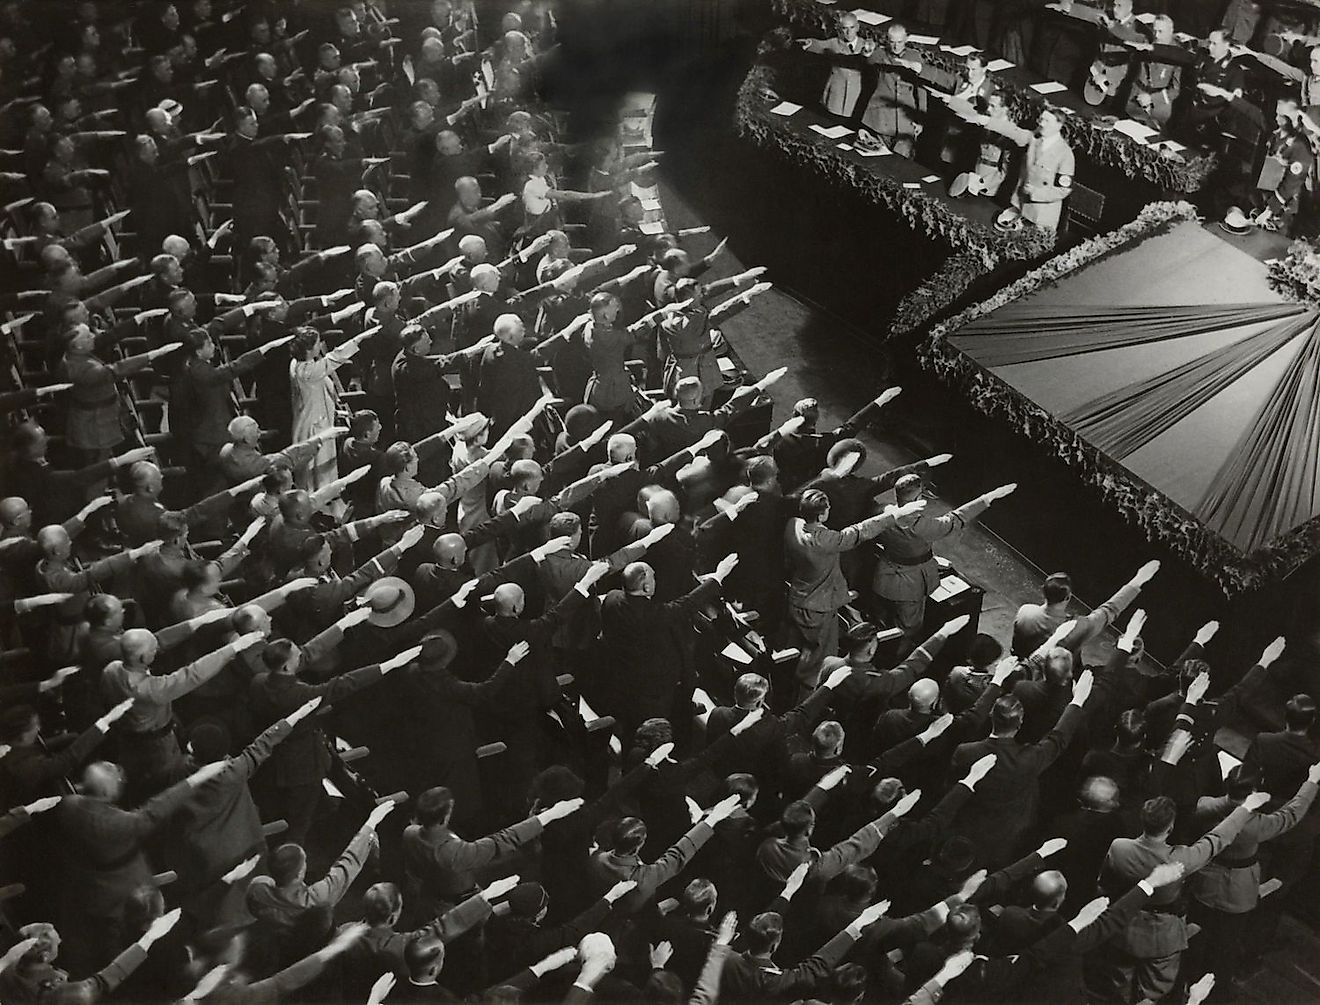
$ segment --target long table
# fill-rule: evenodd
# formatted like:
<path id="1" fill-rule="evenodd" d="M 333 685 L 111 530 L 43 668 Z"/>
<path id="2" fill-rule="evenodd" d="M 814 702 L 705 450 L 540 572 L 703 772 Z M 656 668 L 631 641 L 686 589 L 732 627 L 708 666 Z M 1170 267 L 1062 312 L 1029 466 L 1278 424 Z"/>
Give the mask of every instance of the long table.
<path id="1" fill-rule="evenodd" d="M 1028 68 L 1009 64 L 991 74 L 1002 92 L 1006 95 L 1011 113 L 1019 123 L 1033 123 L 1046 104 L 1063 112 L 1063 134 L 1076 153 L 1122 171 L 1129 176 L 1152 182 L 1171 193 L 1193 193 L 1202 189 L 1218 164 L 1213 152 L 1172 145 L 1171 137 L 1156 135 L 1145 141 L 1114 129 L 1114 120 L 1086 102 L 1080 95 L 1068 90 L 1051 90 L 1058 85 Z M 831 36 L 837 14 L 850 10 L 846 3 L 822 3 L 817 0 L 774 0 L 776 9 L 801 29 Z M 952 80 L 961 72 L 964 59 L 953 46 L 914 46 L 930 69 Z M 890 16 L 859 8 L 860 33 L 882 45 Z"/>

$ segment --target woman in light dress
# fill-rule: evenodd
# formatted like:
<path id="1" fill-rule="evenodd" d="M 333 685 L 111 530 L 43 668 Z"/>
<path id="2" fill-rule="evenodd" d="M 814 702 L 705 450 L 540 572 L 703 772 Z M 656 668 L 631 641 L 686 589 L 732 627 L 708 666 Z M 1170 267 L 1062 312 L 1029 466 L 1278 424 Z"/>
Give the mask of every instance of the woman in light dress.
<path id="1" fill-rule="evenodd" d="M 360 347 L 365 332 L 327 353 L 320 331 L 306 327 L 298 330 L 291 345 L 290 377 L 293 414 L 293 442 L 302 442 L 334 426 L 340 388 L 335 370 L 351 359 Z M 295 472 L 296 487 L 312 492 L 324 487 L 338 478 L 336 441 L 331 438 L 322 441 L 312 460 Z"/>

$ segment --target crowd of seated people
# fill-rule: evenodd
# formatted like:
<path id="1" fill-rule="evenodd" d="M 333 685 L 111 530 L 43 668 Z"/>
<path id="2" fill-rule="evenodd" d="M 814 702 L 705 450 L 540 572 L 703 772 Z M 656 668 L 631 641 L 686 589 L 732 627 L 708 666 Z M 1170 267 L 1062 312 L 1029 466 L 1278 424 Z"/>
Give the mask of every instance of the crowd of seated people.
<path id="1" fill-rule="evenodd" d="M 983 195 L 1013 206 L 1000 223 L 1021 217 L 1038 226 L 1057 228 L 1061 204 L 1071 194 L 1076 157 L 1058 132 L 1069 113 L 1049 103 L 1025 122 L 993 70 L 1000 57 L 1066 84 L 1101 116 L 1129 120 L 1174 158 L 1213 152 L 1221 163 L 1207 185 L 1206 209 L 1227 217 L 1236 232 L 1254 225 L 1290 234 L 1311 233 L 1320 133 L 1320 26 L 1304 5 L 1220 3 L 1154 4 L 1130 0 L 1061 0 L 1057 3 L 995 4 L 987 17 L 976 16 L 977 4 L 908 4 L 868 36 L 853 12 L 838 14 L 836 38 L 800 40 L 802 47 L 828 65 L 823 106 L 896 152 L 938 169 L 945 176 L 952 196 Z M 908 41 L 917 30 L 933 32 L 948 47 L 966 46 L 965 65 L 956 74 L 928 60 L 934 45 Z"/>
<path id="2" fill-rule="evenodd" d="M 899 390 L 891 387 L 833 430 L 812 398 L 788 406 L 769 395 L 782 369 L 754 381 L 729 354 L 723 326 L 769 286 L 646 217 L 654 158 L 628 117 L 582 136 L 542 96 L 561 24 L 551 4 L 154 2 L 0 4 L 0 69 L 10 162 L 4 178 L 3 409 L 7 447 L 0 498 L 0 1002 L 73 1002 L 796 1001 L 1060 1000 L 1078 993 L 1068 961 L 1081 958 L 1088 1001 L 1230 999 L 1310 865 L 1316 829 L 1315 701 L 1303 693 L 1287 702 L 1285 731 L 1257 736 L 1246 762 L 1222 774 L 1212 738 L 1241 696 L 1261 687 L 1284 643 L 1272 643 L 1252 670 L 1216 665 L 1211 622 L 1166 674 L 1143 658 L 1140 609 L 1102 664 L 1084 662 L 1159 568 L 1145 563 L 1099 609 L 1080 614 L 1064 575 L 1019 612 L 1012 640 L 976 635 L 965 615 L 942 622 L 926 601 L 941 572 L 932 547 L 1014 492 L 1010 483 L 936 514 L 925 480 L 949 455 L 879 472 L 861 437 Z"/>

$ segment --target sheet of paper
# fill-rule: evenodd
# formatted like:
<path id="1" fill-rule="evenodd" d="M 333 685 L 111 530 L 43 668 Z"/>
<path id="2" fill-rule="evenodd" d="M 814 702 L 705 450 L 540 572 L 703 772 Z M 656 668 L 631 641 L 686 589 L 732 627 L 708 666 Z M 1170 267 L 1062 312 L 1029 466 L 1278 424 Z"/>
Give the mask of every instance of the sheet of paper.
<path id="1" fill-rule="evenodd" d="M 329 778 L 325 776 L 322 780 L 324 790 L 329 797 L 343 799 L 343 794 Z"/>
<path id="2" fill-rule="evenodd" d="M 886 146 L 875 150 L 858 148 L 856 152 L 863 157 L 874 157 L 887 156 L 892 153 Z"/>
<path id="3" fill-rule="evenodd" d="M 1068 87 L 1064 84 L 1056 81 L 1043 81 L 1045 82 L 1036 83 L 1029 85 L 1032 90 L 1040 94 L 1045 95 L 1066 91 Z"/>
<path id="4" fill-rule="evenodd" d="M 939 37 L 935 36 L 929 36 L 913 34 L 908 37 L 908 42 L 915 45 L 936 46 L 939 42 Z"/>
<path id="5" fill-rule="evenodd" d="M 1157 131 L 1136 121 L 1128 119 L 1122 119 L 1115 124 L 1114 130 L 1140 142 L 1144 142 L 1150 138 L 1158 135 Z"/>
<path id="6" fill-rule="evenodd" d="M 941 177 L 937 174 L 929 174 L 921 179 L 922 183 L 937 183 L 941 181 Z"/>
<path id="7" fill-rule="evenodd" d="M 1241 761 L 1226 751 L 1219 749 L 1217 755 L 1222 778 L 1226 779 L 1231 770 L 1242 763 Z"/>
<path id="8" fill-rule="evenodd" d="M 721 655 L 733 662 L 743 665 L 750 665 L 753 661 L 751 655 L 736 644 L 731 642 L 722 650 Z"/>
<path id="9" fill-rule="evenodd" d="M 864 9 L 856 9 L 851 12 L 857 17 L 859 22 L 870 25 L 875 26 L 884 24 L 891 20 L 890 16 Z"/>
<path id="10" fill-rule="evenodd" d="M 632 195 L 639 199 L 658 198 L 659 191 L 657 185 L 642 186 L 635 182 L 631 182 L 631 191 Z"/>
<path id="11" fill-rule="evenodd" d="M 811 124 L 810 129 L 828 138 L 835 139 L 840 139 L 853 133 L 853 130 L 845 126 L 837 125 L 826 127 L 816 124 Z"/>
<path id="12" fill-rule="evenodd" d="M 903 182 L 902 184 L 905 189 L 920 189 L 920 182 Z"/>
<path id="13" fill-rule="evenodd" d="M 836 145 L 836 149 L 847 151 L 851 151 L 855 149 L 853 145 L 845 142 L 841 142 Z"/>
<path id="14" fill-rule="evenodd" d="M 645 221 L 639 224 L 639 229 L 644 233 L 650 235 L 657 235 L 665 232 L 664 223 L 659 221 L 647 222 Z"/>
<path id="15" fill-rule="evenodd" d="M 644 199 L 640 201 L 643 211 L 651 211 L 660 212 L 663 208 L 661 203 L 659 200 L 651 199 Z"/>
<path id="16" fill-rule="evenodd" d="M 787 101 L 782 101 L 770 110 L 771 114 L 786 116 L 790 116 L 801 110 L 803 106 Z"/>
<path id="17" fill-rule="evenodd" d="M 987 71 L 992 73 L 997 72 L 1001 72 L 1005 70 L 1013 68 L 1015 64 L 1009 61 L 1002 59 L 996 59 L 987 64 Z"/>
<path id="18" fill-rule="evenodd" d="M 1186 146 L 1174 140 L 1166 139 L 1153 145 L 1159 148 L 1165 149 L 1175 153 L 1178 153 L 1187 149 Z"/>

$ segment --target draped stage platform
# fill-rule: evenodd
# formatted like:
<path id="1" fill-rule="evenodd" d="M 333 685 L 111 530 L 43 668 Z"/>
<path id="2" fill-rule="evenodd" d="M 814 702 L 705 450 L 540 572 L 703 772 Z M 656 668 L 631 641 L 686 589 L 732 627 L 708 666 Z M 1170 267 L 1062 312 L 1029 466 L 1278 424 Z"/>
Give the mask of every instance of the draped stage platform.
<path id="1" fill-rule="evenodd" d="M 1266 265 L 1187 213 L 1147 216 L 1113 235 L 1067 252 L 936 330 L 920 351 L 923 365 L 959 385 L 978 409 L 1008 418 L 1020 432 L 1052 449 L 1152 538 L 1162 540 L 1231 595 L 1279 578 L 1315 552 L 1320 510 L 1320 313 L 1313 304 L 1290 301 L 1270 286 Z"/>

